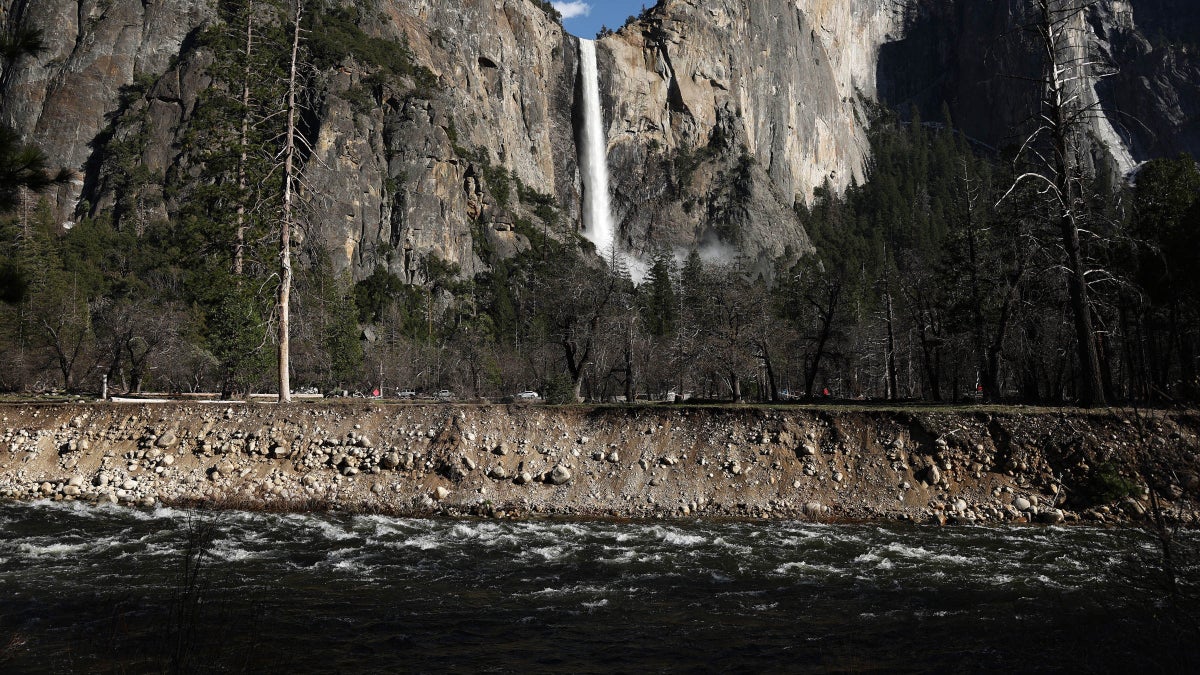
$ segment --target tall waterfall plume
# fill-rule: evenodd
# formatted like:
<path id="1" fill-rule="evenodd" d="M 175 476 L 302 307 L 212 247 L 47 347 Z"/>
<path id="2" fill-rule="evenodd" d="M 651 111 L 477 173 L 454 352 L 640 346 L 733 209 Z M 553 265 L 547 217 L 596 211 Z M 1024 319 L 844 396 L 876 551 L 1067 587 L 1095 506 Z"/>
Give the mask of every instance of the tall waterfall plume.
<path id="1" fill-rule="evenodd" d="M 599 82 L 595 41 L 580 38 L 581 75 L 583 79 L 582 100 L 583 125 L 582 136 L 583 145 L 580 160 L 581 173 L 583 182 L 583 214 L 584 236 L 594 243 L 601 255 L 609 255 L 613 250 L 615 229 L 611 209 L 608 179 L 607 156 L 607 142 L 599 92 Z"/>

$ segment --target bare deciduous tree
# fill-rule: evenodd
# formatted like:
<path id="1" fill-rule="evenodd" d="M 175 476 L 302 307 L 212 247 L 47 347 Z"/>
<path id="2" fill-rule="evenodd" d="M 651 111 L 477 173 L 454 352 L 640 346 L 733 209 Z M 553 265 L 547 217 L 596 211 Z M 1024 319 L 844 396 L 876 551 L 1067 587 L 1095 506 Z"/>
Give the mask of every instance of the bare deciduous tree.
<path id="1" fill-rule="evenodd" d="M 1081 241 L 1081 224 L 1086 218 L 1084 187 L 1087 178 L 1084 163 L 1086 152 L 1085 136 L 1096 116 L 1102 115 L 1093 87 L 1094 79 L 1104 74 L 1101 62 L 1093 58 L 1088 47 L 1086 13 L 1093 3 L 1076 0 L 1034 0 L 1035 17 L 1029 28 L 1036 34 L 1036 43 L 1042 58 L 1042 74 L 1035 82 L 1041 92 L 1035 128 L 1025 139 L 1019 157 L 1031 160 L 1033 167 L 1018 176 L 1005 198 L 1028 181 L 1053 204 L 1051 215 L 1062 248 L 1080 372 L 1079 398 L 1084 405 L 1103 405 L 1106 399 L 1095 335 L 1087 278 L 1088 272 Z"/>

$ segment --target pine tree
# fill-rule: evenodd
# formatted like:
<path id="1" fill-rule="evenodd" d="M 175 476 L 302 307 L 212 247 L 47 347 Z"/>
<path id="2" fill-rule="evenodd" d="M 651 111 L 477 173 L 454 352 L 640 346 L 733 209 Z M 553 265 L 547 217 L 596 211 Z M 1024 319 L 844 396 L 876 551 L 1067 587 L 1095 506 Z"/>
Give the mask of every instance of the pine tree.
<path id="1" fill-rule="evenodd" d="M 642 296 L 642 312 L 645 325 L 649 334 L 656 337 L 663 337 L 674 333 L 678 308 L 673 278 L 676 274 L 674 256 L 669 251 L 660 250 L 653 257 L 646 281 L 640 289 Z"/>

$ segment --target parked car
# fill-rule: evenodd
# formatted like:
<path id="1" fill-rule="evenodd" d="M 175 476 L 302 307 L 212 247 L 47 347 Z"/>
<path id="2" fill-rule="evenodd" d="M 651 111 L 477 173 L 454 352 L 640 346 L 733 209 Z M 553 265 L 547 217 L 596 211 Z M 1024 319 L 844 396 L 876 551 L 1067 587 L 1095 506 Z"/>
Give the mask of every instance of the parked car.
<path id="1" fill-rule="evenodd" d="M 538 393 L 534 391 L 523 391 L 515 395 L 516 400 L 532 401 L 539 400 L 540 397 Z"/>
<path id="2" fill-rule="evenodd" d="M 444 400 L 442 401 L 451 400 L 455 397 L 452 392 L 448 390 L 440 390 L 434 396 L 439 400 Z"/>
<path id="3" fill-rule="evenodd" d="M 416 391 L 408 390 L 398 392 L 398 398 L 403 399 L 413 399 L 417 397 Z"/>

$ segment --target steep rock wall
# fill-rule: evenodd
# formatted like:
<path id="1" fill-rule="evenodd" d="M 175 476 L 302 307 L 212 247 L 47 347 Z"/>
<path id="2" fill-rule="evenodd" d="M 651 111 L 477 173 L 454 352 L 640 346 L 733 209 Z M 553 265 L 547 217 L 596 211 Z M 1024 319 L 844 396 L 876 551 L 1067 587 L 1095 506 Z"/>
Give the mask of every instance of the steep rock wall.
<path id="1" fill-rule="evenodd" d="M 92 0 L 5 0 L 0 3 L 0 15 L 7 29 L 18 24 L 43 31 L 45 51 L 37 56 L 23 58 L 6 71 L 0 85 L 0 120 L 43 150 L 53 163 L 80 170 L 92 155 L 91 143 L 107 124 L 106 116 L 117 110 L 121 88 L 132 83 L 138 74 L 164 72 L 180 53 L 188 36 L 214 15 L 210 0 L 171 0 L 162 3 Z M 60 205 L 73 207 L 83 188 L 82 172 L 79 179 L 56 195 Z"/>
<path id="2" fill-rule="evenodd" d="M 1019 1 L 846 0 L 662 0 L 639 20 L 600 42 L 602 85 L 619 234 L 635 250 L 718 243 L 735 246 L 761 262 L 811 247 L 793 208 L 826 182 L 836 189 L 865 178 L 869 159 L 864 102 L 879 98 L 903 110 L 915 104 L 927 119 L 941 119 L 941 100 L 947 100 L 956 124 L 978 140 L 998 148 L 1011 142 L 1033 96 L 1008 74 L 1037 70 L 1026 48 L 1011 37 L 1020 23 Z M 375 38 L 407 42 L 417 63 L 433 72 L 436 84 L 425 90 L 404 79 L 373 85 L 371 66 L 351 60 L 314 77 L 310 126 L 314 156 L 305 169 L 312 205 L 307 233 L 334 254 L 335 269 L 361 278 L 380 265 L 420 283 L 419 257 L 428 254 L 459 265 L 467 276 L 484 269 L 489 253 L 503 257 L 528 247 L 524 228 L 548 229 L 563 238 L 579 225 L 579 190 L 576 152 L 577 44 L 531 0 L 381 0 L 365 3 L 361 29 Z M 152 178 L 189 170 L 183 142 L 200 96 L 211 84 L 210 59 L 195 39 L 217 16 L 211 0 L 166 0 L 149 4 L 127 0 L 0 0 L 0 22 L 42 28 L 48 51 L 13 64 L 0 79 L 0 117 L 59 164 L 79 169 L 80 179 L 55 195 L 63 222 L 113 208 L 120 184 L 103 165 L 101 137 L 133 134 L 122 106 L 147 120 L 140 164 Z M 1200 64 L 1171 16 L 1188 14 L 1184 0 L 1103 0 L 1088 16 L 1089 48 L 1111 57 L 1121 70 L 1095 87 L 1108 115 L 1095 131 L 1123 167 L 1148 157 L 1200 150 Z M 141 220 L 172 220 L 180 207 L 153 179 L 137 196 Z M 558 208 L 553 220 L 521 199 L 515 183 L 552 198 Z M 136 101 L 122 101 L 122 88 L 135 82 L 148 85 Z M 1141 24 L 1162 38 L 1146 39 Z"/>
<path id="3" fill-rule="evenodd" d="M 554 196 L 564 213 L 576 214 L 580 197 L 572 120 L 573 92 L 577 61 L 573 40 L 542 11 L 526 0 L 451 3 L 426 0 L 386 3 L 387 11 L 419 61 L 438 77 L 439 98 L 425 103 L 424 119 L 419 110 L 383 120 L 389 142 L 388 176 L 405 178 L 391 202 L 390 229 L 393 239 L 461 264 L 468 274 L 479 270 L 480 261 L 471 253 L 471 222 L 482 221 L 493 246 L 508 255 L 526 243 L 512 231 L 513 217 L 490 195 L 479 164 L 457 155 L 455 147 L 482 151 L 487 161 L 539 192 Z M 369 247 L 371 220 L 364 217 L 363 242 Z M 346 128 L 337 133 L 348 142 L 356 138 L 355 129 Z"/>
<path id="4" fill-rule="evenodd" d="M 575 64 L 573 41 L 540 9 L 526 0 L 482 1 L 465 2 L 377 2 L 361 29 L 375 37 L 407 43 L 419 64 L 432 70 L 438 82 L 429 92 L 401 80 L 375 89 L 366 108 L 352 101 L 373 72 L 369 65 L 350 61 L 316 76 L 309 98 L 319 104 L 310 113 L 312 156 L 305 167 L 305 183 L 313 188 L 307 232 L 333 254 L 335 272 L 348 269 L 360 278 L 380 264 L 411 280 L 418 280 L 417 256 L 429 254 L 459 265 L 467 276 L 482 269 L 473 228 L 498 255 L 511 255 L 529 243 L 513 229 L 514 220 L 535 218 L 513 198 L 500 205 L 483 175 L 488 165 L 507 183 L 511 177 L 555 198 L 563 212 L 574 213 L 578 196 L 571 118 Z M 118 197 L 97 150 L 99 138 L 146 133 L 140 164 L 153 176 L 188 170 L 189 160 L 182 146 L 198 100 L 213 81 L 204 74 L 213 57 L 194 45 L 194 37 L 215 20 L 210 0 L 171 0 L 151 6 L 123 1 L 74 3 L 61 0 L 35 0 L 29 4 L 7 3 L 0 19 L 43 29 L 47 51 L 13 65 L 0 84 L 0 117 L 44 151 L 55 162 L 77 170 L 80 178 L 55 196 L 62 221 L 111 209 Z M 180 206 L 162 195 L 161 185 L 149 185 L 137 201 L 145 207 L 139 219 L 172 219 Z M 149 80 L 147 94 L 132 101 L 122 101 L 122 87 Z M 146 129 L 133 129 L 130 119 L 145 120 Z"/>
<path id="5" fill-rule="evenodd" d="M 869 151 L 862 102 L 874 94 L 873 68 L 876 53 L 900 18 L 894 4 L 877 0 L 841 2 L 759 0 L 711 2 L 667 0 L 639 21 L 601 42 L 608 55 L 609 134 L 618 214 L 624 234 L 635 243 L 693 244 L 716 237 L 762 256 L 778 256 L 787 245 L 803 252 L 809 243 L 792 210 L 796 201 L 807 202 L 825 181 L 840 189 L 853 180 L 862 181 Z"/>
<path id="6" fill-rule="evenodd" d="M 1026 3 L 1016 0 L 958 0 L 952 3 L 918 2 L 910 6 L 899 39 L 885 44 L 880 51 L 876 76 L 879 98 L 905 115 L 915 106 L 924 119 L 942 122 L 944 101 L 956 126 L 978 141 L 999 149 L 1020 144 L 1038 94 L 1029 79 L 1039 77 L 1040 69 L 1030 31 L 1022 28 L 1031 21 Z M 1179 0 L 1104 0 L 1090 6 L 1075 37 L 1079 55 L 1101 64 L 1105 76 L 1090 80 L 1082 93 L 1087 103 L 1096 105 L 1098 113 L 1090 119 L 1098 154 L 1109 158 L 1121 173 L 1127 173 L 1140 162 L 1185 151 L 1200 155 L 1200 135 L 1195 124 L 1200 110 L 1200 66 L 1184 35 L 1173 29 L 1180 20 L 1186 24 L 1195 8 Z"/>

